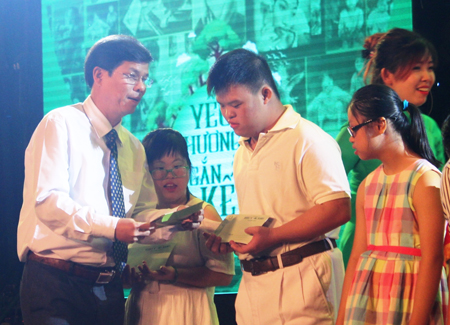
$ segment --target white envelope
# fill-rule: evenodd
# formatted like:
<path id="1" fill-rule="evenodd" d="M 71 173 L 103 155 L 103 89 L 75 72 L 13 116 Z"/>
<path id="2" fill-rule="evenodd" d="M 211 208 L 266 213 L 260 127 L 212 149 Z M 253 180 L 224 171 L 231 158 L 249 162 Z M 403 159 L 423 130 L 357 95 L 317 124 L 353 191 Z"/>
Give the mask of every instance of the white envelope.
<path id="1" fill-rule="evenodd" d="M 132 267 L 138 267 L 136 266 L 141 265 L 144 260 L 147 264 L 150 270 L 159 270 L 160 266 L 166 265 L 167 260 L 176 244 L 171 242 L 167 242 L 162 244 L 145 244 L 133 243 L 128 246 L 128 258 L 127 263 Z"/>
<path id="2" fill-rule="evenodd" d="M 248 244 L 252 238 L 252 236 L 247 234 L 244 230 L 249 227 L 260 226 L 270 226 L 273 219 L 268 216 L 264 215 L 252 215 L 239 214 L 235 215 L 229 215 L 224 219 L 215 232 L 216 235 L 221 237 L 223 242 L 228 242 L 232 240 L 237 243 Z"/>

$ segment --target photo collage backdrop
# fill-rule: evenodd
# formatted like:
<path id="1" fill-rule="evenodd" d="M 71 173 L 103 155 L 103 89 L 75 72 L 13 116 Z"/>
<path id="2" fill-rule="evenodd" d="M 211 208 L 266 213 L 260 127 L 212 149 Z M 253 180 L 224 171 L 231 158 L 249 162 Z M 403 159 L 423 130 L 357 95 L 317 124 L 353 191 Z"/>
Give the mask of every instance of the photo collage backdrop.
<path id="1" fill-rule="evenodd" d="M 214 205 L 221 216 L 238 213 L 232 166 L 234 153 L 238 147 L 238 138 L 223 118 L 214 97 L 207 97 L 205 85 L 209 68 L 221 54 L 236 48 L 247 48 L 264 56 L 270 65 L 284 104 L 290 104 L 304 117 L 314 122 L 334 137 L 346 121 L 346 108 L 354 91 L 363 86 L 362 70 L 365 62 L 360 55 L 365 36 L 395 27 L 412 29 L 412 5 L 411 0 L 42 0 L 44 113 L 58 107 L 84 101 L 90 92 L 84 81 L 83 66 L 86 53 L 97 40 L 111 34 L 127 34 L 138 38 L 151 52 L 154 60 L 150 65 L 150 77 L 154 82 L 133 114 L 124 118 L 122 124 L 141 140 L 149 132 L 157 128 L 170 127 L 180 131 L 186 138 L 193 166 L 189 187 L 193 194 Z"/>

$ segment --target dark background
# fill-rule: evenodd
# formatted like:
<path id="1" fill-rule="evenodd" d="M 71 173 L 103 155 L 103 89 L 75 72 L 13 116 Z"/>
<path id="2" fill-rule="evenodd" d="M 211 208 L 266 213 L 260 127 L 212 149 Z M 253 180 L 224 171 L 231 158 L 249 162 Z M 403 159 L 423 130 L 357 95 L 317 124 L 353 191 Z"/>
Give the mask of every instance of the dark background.
<path id="1" fill-rule="evenodd" d="M 20 323 L 20 313 L 18 301 L 18 289 L 23 265 L 18 260 L 16 252 L 16 233 L 22 199 L 22 190 L 24 174 L 23 162 L 25 149 L 34 129 L 43 116 L 41 20 L 41 8 L 39 0 L 0 0 L 0 175 L 0 322 L 7 321 L 11 324 Z M 415 30 L 427 38 L 436 46 L 439 56 L 439 63 L 436 73 L 436 80 L 439 86 L 434 86 L 432 93 L 433 105 L 424 107 L 424 112 L 432 116 L 440 126 L 450 111 L 450 0 L 413 0 L 413 25 Z M 217 295 L 216 302 L 222 324 L 233 324 L 234 314 L 233 306 L 235 295 Z"/>

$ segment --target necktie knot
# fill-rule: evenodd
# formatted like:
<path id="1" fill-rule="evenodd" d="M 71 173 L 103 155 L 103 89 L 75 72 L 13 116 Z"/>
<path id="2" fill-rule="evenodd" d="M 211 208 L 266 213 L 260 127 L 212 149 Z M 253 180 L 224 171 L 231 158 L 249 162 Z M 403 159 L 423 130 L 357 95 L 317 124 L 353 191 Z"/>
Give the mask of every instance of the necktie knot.
<path id="1" fill-rule="evenodd" d="M 105 135 L 105 141 L 107 146 L 111 151 L 117 147 L 116 142 L 118 138 L 118 135 L 116 130 L 114 129 L 113 128 L 110 132 Z"/>

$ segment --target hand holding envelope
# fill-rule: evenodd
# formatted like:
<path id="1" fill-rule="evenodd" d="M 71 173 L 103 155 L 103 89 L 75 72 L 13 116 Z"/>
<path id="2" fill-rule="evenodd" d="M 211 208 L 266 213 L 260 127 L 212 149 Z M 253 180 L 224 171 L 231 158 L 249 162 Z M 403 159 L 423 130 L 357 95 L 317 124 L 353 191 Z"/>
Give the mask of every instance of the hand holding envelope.
<path id="1" fill-rule="evenodd" d="M 203 219 L 203 212 L 202 208 L 203 202 L 192 206 L 180 206 L 177 211 L 166 214 L 154 220 L 150 223 L 140 223 L 136 230 L 133 244 L 129 245 L 128 260 L 127 262 L 128 266 L 127 272 L 124 279 L 130 284 L 137 282 L 142 275 L 142 270 L 158 270 L 159 273 L 165 271 L 164 267 L 175 245 L 174 243 L 168 241 L 173 233 L 179 231 L 192 230 L 198 228 Z M 151 243 L 151 238 L 142 238 L 141 231 L 148 231 L 147 237 L 150 233 L 165 231 L 167 236 L 160 236 L 166 240 L 161 240 Z M 146 272 L 148 278 L 152 273 L 155 277 L 161 274 Z M 166 275 L 162 274 L 162 278 Z M 136 268 L 141 272 L 139 273 Z"/>
<path id="2" fill-rule="evenodd" d="M 269 216 L 261 215 L 252 215 L 239 214 L 235 215 L 228 215 L 222 222 L 216 230 L 214 235 L 221 237 L 223 242 L 227 242 L 234 241 L 235 243 L 248 244 L 251 240 L 253 236 L 245 232 L 246 229 L 250 227 L 263 226 L 268 226 L 272 220 Z"/>
<path id="3" fill-rule="evenodd" d="M 143 264 L 139 266 L 138 267 L 138 268 L 141 273 L 142 278 L 145 280 L 156 281 L 160 281 L 175 282 L 177 278 L 177 270 L 175 267 L 171 266 L 160 266 L 160 268 L 155 270 L 150 269 L 145 261 Z"/>
<path id="4" fill-rule="evenodd" d="M 261 233 L 269 232 L 272 230 L 268 228 L 274 220 L 268 216 L 260 215 L 245 215 L 230 215 L 225 218 L 217 229 L 213 234 L 206 234 L 207 239 L 206 246 L 213 252 L 217 254 L 225 254 L 234 251 L 240 253 L 256 252 L 255 250 L 261 251 L 260 247 L 264 246 L 264 236 L 260 236 Z"/>
<path id="5" fill-rule="evenodd" d="M 135 243 L 128 246 L 129 251 L 127 265 L 122 275 L 122 279 L 124 286 L 129 287 L 146 279 L 152 274 L 151 270 L 160 270 L 164 268 L 171 253 L 175 246 L 176 243 L 168 242 L 161 244 L 150 244 L 150 245 Z M 146 276 L 144 278 L 144 272 Z"/>
<path id="6" fill-rule="evenodd" d="M 115 231 L 115 238 L 126 243 L 132 243 L 137 241 L 148 236 L 156 230 L 150 223 L 137 222 L 130 218 L 123 218 L 118 221 Z"/>
<path id="7" fill-rule="evenodd" d="M 245 230 L 247 234 L 251 235 L 252 237 L 251 241 L 247 244 L 243 244 L 230 241 L 230 246 L 233 251 L 240 254 L 247 254 L 256 255 L 261 252 L 273 246 L 277 242 L 274 240 L 275 236 L 273 235 L 275 228 L 259 227 L 250 227 Z"/>
<path id="8" fill-rule="evenodd" d="M 175 244 L 169 241 L 165 243 L 159 244 L 143 244 L 135 243 L 128 246 L 129 251 L 127 263 L 133 268 L 137 267 L 144 262 L 146 262 L 149 268 L 153 270 L 159 269 L 160 266 L 165 265 L 172 251 L 175 246 Z"/>
<path id="9" fill-rule="evenodd" d="M 202 208 L 203 202 L 201 202 L 192 206 L 180 206 L 176 212 L 166 214 L 155 220 L 151 223 L 157 228 L 172 226 L 181 226 L 183 229 L 188 230 L 197 229 L 203 219 L 203 212 Z"/>

